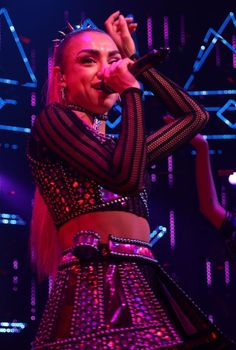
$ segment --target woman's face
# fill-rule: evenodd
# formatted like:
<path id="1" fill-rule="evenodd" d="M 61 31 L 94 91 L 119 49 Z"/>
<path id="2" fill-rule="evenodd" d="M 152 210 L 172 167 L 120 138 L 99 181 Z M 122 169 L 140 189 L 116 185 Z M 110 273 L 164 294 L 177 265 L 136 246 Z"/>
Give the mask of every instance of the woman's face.
<path id="1" fill-rule="evenodd" d="M 104 33 L 87 31 L 74 36 L 67 45 L 63 57 L 63 75 L 65 84 L 67 103 L 71 103 L 78 104 L 92 112 L 101 114 L 105 113 L 113 106 L 117 99 L 118 95 L 117 93 L 107 94 L 101 89 L 101 78 L 103 70 L 114 62 L 120 60 L 121 56 L 114 41 L 109 36 Z"/>

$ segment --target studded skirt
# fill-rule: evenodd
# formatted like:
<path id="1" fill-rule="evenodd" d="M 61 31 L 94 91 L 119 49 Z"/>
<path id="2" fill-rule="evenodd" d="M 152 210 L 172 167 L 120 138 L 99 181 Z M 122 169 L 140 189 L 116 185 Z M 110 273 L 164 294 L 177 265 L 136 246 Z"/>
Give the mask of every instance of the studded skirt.
<path id="1" fill-rule="evenodd" d="M 73 247 L 63 253 L 59 269 L 41 320 L 32 349 L 70 350 L 75 349 L 97 350 L 120 349 L 124 350 L 187 349 L 230 349 L 230 343 L 223 335 L 207 318 L 202 312 L 167 274 L 154 258 L 149 244 L 141 241 L 126 239 L 110 236 L 108 244 L 101 244 L 98 234 L 88 231 L 78 232 L 75 238 Z"/>

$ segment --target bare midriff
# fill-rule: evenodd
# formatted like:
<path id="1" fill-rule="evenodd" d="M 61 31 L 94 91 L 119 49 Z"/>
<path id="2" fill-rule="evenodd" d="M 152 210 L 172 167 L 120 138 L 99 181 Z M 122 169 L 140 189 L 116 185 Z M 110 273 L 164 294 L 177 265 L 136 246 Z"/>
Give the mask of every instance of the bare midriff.
<path id="1" fill-rule="evenodd" d="M 66 249 L 72 246 L 73 238 L 78 231 L 85 230 L 90 230 L 96 232 L 100 235 L 102 243 L 106 243 L 110 234 L 123 238 L 136 239 L 148 242 L 149 240 L 150 229 L 148 221 L 144 218 L 131 213 L 126 212 L 114 211 L 108 211 L 104 212 L 95 212 L 81 215 L 77 217 L 70 220 L 59 228 L 59 237 L 62 249 Z"/>

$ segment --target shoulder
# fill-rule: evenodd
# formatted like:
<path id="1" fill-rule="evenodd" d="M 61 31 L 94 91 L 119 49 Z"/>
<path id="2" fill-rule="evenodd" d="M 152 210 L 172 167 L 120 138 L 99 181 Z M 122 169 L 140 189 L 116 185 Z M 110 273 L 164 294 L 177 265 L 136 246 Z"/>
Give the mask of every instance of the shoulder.
<path id="1" fill-rule="evenodd" d="M 49 120 L 63 119 L 68 118 L 70 119 L 75 117 L 74 113 L 68 108 L 65 106 L 60 104 L 60 103 L 55 102 L 50 104 L 49 104 L 42 108 L 40 112 L 38 114 L 36 118 L 36 123 L 37 121 L 37 120 L 41 122 Z"/>

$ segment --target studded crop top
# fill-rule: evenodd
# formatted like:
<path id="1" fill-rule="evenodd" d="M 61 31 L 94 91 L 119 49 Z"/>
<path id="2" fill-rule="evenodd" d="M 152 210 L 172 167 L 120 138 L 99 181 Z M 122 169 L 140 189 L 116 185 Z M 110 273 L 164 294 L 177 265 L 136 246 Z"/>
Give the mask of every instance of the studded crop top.
<path id="1" fill-rule="evenodd" d="M 35 182 L 53 218 L 55 224 L 58 228 L 72 218 L 82 214 L 91 212 L 116 210 L 130 212 L 148 219 L 147 194 L 145 187 L 145 172 L 146 166 L 159 159 L 166 156 L 197 133 L 207 122 L 208 116 L 204 109 L 184 91 L 171 81 L 153 69 L 144 72 L 140 78 L 144 84 L 148 84 L 150 89 L 159 97 L 176 119 L 173 123 L 164 126 L 146 137 L 141 92 L 138 88 L 130 88 L 124 91 L 121 96 L 122 108 L 122 118 L 120 136 L 116 141 L 110 137 L 97 132 L 87 125 L 71 110 L 57 103 L 46 106 L 36 119 L 30 136 L 27 154 Z"/>

